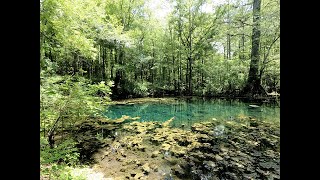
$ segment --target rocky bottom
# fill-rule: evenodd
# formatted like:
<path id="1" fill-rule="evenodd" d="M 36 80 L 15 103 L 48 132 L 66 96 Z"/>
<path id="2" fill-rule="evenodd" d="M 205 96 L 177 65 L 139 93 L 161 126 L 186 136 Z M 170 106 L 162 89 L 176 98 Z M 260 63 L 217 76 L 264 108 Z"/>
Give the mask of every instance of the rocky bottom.
<path id="1" fill-rule="evenodd" d="M 125 123 L 129 117 L 125 117 L 112 123 L 102 124 L 96 123 L 95 127 L 101 127 L 94 133 L 103 132 L 106 137 L 95 138 L 94 141 L 82 141 L 87 143 L 92 142 L 97 146 L 96 151 L 90 150 L 95 153 L 89 156 L 95 161 L 93 169 L 104 174 L 104 179 L 153 179 L 151 180 L 162 179 L 166 180 L 173 179 L 190 179 L 199 180 L 214 179 L 221 180 L 226 179 L 230 180 L 243 179 L 280 179 L 280 128 L 279 122 L 263 122 L 247 117 L 238 117 L 231 121 L 219 121 L 213 118 L 210 122 L 195 123 L 191 129 L 175 128 L 170 127 L 170 122 L 174 120 L 173 118 L 163 123 L 155 122 L 131 122 Z M 82 149 L 84 149 L 84 143 L 82 143 Z M 88 123 L 87 125 L 81 127 L 89 127 Z"/>

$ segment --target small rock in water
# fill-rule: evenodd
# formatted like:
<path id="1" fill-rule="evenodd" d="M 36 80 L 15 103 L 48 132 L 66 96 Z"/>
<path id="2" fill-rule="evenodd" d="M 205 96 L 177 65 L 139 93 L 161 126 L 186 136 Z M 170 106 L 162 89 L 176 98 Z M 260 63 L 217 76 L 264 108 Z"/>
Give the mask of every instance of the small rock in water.
<path id="1" fill-rule="evenodd" d="M 171 174 L 169 174 L 165 176 L 164 179 L 165 180 L 173 180 L 173 178 Z"/>
<path id="2" fill-rule="evenodd" d="M 115 153 L 116 151 L 116 147 L 115 149 L 112 145 L 111 148 L 112 153 Z"/>
<path id="3" fill-rule="evenodd" d="M 164 166 L 162 166 L 158 168 L 159 175 L 162 177 L 164 177 L 165 180 L 173 180 L 171 173 L 172 173 L 171 170 L 170 166 L 166 165 Z"/>
<path id="4" fill-rule="evenodd" d="M 259 165 L 264 169 L 275 169 L 277 166 L 277 164 L 273 162 L 260 162 Z"/>
<path id="5" fill-rule="evenodd" d="M 253 121 L 251 123 L 250 121 L 250 126 L 253 127 L 258 127 L 259 125 L 257 122 Z"/>
<path id="6" fill-rule="evenodd" d="M 212 175 L 210 173 L 208 174 L 201 174 L 200 176 L 200 180 L 211 180 L 212 179 Z"/>
<path id="7" fill-rule="evenodd" d="M 214 162 L 210 161 L 203 161 L 203 164 L 206 169 L 211 170 L 216 166 Z"/>
<path id="8" fill-rule="evenodd" d="M 219 161 L 223 160 L 223 159 L 220 155 L 216 154 L 215 157 L 216 160 Z"/>
<path id="9" fill-rule="evenodd" d="M 223 125 L 219 125 L 214 128 L 214 133 L 216 136 L 220 136 L 223 135 L 225 128 Z"/>
<path id="10" fill-rule="evenodd" d="M 165 151 L 164 153 L 164 157 L 170 157 L 170 152 L 169 151 Z"/>

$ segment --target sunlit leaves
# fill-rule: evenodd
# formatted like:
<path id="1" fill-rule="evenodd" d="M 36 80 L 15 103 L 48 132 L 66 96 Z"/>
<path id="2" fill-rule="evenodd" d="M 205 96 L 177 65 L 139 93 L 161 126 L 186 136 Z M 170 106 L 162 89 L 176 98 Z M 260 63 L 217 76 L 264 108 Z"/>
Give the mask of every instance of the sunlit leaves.
<path id="1" fill-rule="evenodd" d="M 109 96 L 111 92 L 110 86 L 111 88 L 113 86 L 113 82 L 101 82 L 97 84 L 89 84 L 91 82 L 82 77 L 76 76 L 48 76 L 45 74 L 43 74 L 42 83 L 40 87 L 40 112 L 41 128 L 46 129 L 51 128 L 53 124 L 58 117 L 63 117 L 64 121 L 67 125 L 71 125 L 75 122 L 83 120 L 93 115 L 99 115 L 101 112 L 105 104 L 107 104 L 110 100 Z M 104 95 L 102 97 L 100 92 Z"/>
<path id="2" fill-rule="evenodd" d="M 62 45 L 63 49 L 68 49 L 68 51 L 64 50 L 64 52 L 77 53 L 89 59 L 96 59 L 97 52 L 95 38 L 105 39 L 109 38 L 113 40 L 121 36 L 120 40 L 126 39 L 126 37 L 122 37 L 121 32 L 123 28 L 113 24 L 117 22 L 113 15 L 107 15 L 105 9 L 106 1 L 96 0 L 98 1 L 90 0 L 59 0 L 55 1 L 49 0 L 45 0 L 42 2 L 41 21 L 41 25 L 40 29 L 43 34 L 43 38 L 47 38 L 47 40 L 55 39 Z M 98 33 L 97 31 L 97 27 L 103 27 Z M 54 44 L 49 45 L 54 47 Z"/>

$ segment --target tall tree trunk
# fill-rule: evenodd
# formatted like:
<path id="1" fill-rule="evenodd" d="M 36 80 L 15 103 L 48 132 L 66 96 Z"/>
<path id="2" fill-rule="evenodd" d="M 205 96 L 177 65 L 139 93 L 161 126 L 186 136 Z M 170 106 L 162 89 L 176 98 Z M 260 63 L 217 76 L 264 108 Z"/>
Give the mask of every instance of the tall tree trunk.
<path id="1" fill-rule="evenodd" d="M 230 7 L 229 0 L 227 2 L 228 7 L 227 5 L 228 9 L 227 16 L 227 26 L 228 24 L 227 29 L 227 53 L 226 51 L 227 55 L 227 59 L 230 60 L 231 58 L 231 48 L 230 33 L 230 22 L 231 24 L 230 15 Z"/>
<path id="2" fill-rule="evenodd" d="M 53 57 L 51 48 L 50 47 L 49 57 L 52 62 L 54 62 L 54 58 Z"/>
<path id="3" fill-rule="evenodd" d="M 171 70 L 169 69 L 171 69 L 169 65 L 168 70 L 168 76 L 167 83 L 170 88 L 171 82 Z M 165 64 L 170 65 L 170 58 L 168 54 L 167 58 L 168 56 L 167 61 L 167 63 Z"/>
<path id="4" fill-rule="evenodd" d="M 119 56 L 121 68 L 120 71 L 120 79 L 123 79 L 123 81 L 126 77 L 125 78 L 126 72 L 123 66 L 124 66 L 125 53 L 124 46 L 121 46 L 120 50 L 120 54 Z M 125 83 L 125 81 L 122 82 Z"/>
<path id="5" fill-rule="evenodd" d="M 73 67 L 73 74 L 75 75 L 77 71 L 77 58 L 78 60 L 77 56 L 78 56 L 75 52 L 74 54 Z"/>
<path id="6" fill-rule="evenodd" d="M 124 71 L 122 68 L 124 61 L 124 50 L 122 46 L 123 45 L 119 45 L 119 47 L 116 52 L 116 54 L 119 53 L 116 57 L 115 59 L 117 60 L 116 63 L 121 67 L 116 70 L 115 79 L 114 81 L 115 85 L 113 88 L 114 91 L 113 91 L 115 95 L 118 95 L 118 97 L 125 95 L 123 89 L 125 81 L 123 81 L 125 76 Z"/>
<path id="7" fill-rule="evenodd" d="M 245 51 L 245 36 L 243 32 L 242 36 L 242 43 L 241 47 L 242 45 L 241 56 L 241 60 L 245 60 L 245 53 L 244 55 Z M 243 26 L 243 30 L 244 32 L 244 24 Z"/>
<path id="8" fill-rule="evenodd" d="M 172 54 L 172 69 L 173 73 L 172 71 L 173 75 L 173 81 L 174 89 L 176 92 L 177 87 L 176 86 L 176 79 L 175 64 L 175 57 L 173 52 Z"/>
<path id="9" fill-rule="evenodd" d="M 180 96 L 181 94 L 181 90 L 182 76 L 182 70 L 181 55 L 179 51 L 179 74 L 178 89 Z"/>
<path id="10" fill-rule="evenodd" d="M 155 49 L 154 40 L 152 40 L 153 49 L 152 52 L 152 58 L 153 56 L 152 61 L 151 63 L 153 68 L 154 65 L 155 55 Z M 154 81 L 154 69 L 151 69 L 151 83 L 155 82 Z"/>
<path id="11" fill-rule="evenodd" d="M 110 65 L 110 63 L 109 58 L 110 60 L 109 56 L 110 54 L 108 52 L 109 47 L 106 47 L 105 50 L 105 62 L 106 60 L 105 65 L 105 78 L 110 80 L 109 76 L 108 78 L 109 73 L 108 73 Z"/>
<path id="12" fill-rule="evenodd" d="M 105 80 L 106 79 L 106 75 L 105 70 L 106 72 L 105 68 L 105 64 L 106 54 L 106 48 L 104 47 L 102 47 L 102 79 Z"/>
<path id="13" fill-rule="evenodd" d="M 227 35 L 227 59 L 230 60 L 231 58 L 231 41 L 230 36 L 232 35 L 228 34 Z"/>
<path id="14" fill-rule="evenodd" d="M 192 60 L 193 60 L 191 56 L 188 58 L 189 62 L 188 60 L 189 64 L 189 68 L 188 72 L 189 70 L 188 83 L 188 94 L 191 95 L 192 95 L 192 62 L 193 64 Z"/>
<path id="15" fill-rule="evenodd" d="M 117 64 L 117 55 L 118 51 L 116 47 L 114 49 L 114 58 L 112 70 L 114 71 L 114 65 Z M 113 73 L 111 73 L 112 75 L 113 76 Z M 113 78 L 115 77 L 111 77 Z"/>
<path id="16" fill-rule="evenodd" d="M 110 61 L 111 65 L 110 70 L 110 79 L 114 80 L 113 79 L 113 70 L 114 66 L 113 53 L 113 49 L 110 49 Z"/>
<path id="17" fill-rule="evenodd" d="M 92 58 L 90 65 L 90 80 L 92 80 L 93 70 L 93 68 L 94 62 Z"/>
<path id="18" fill-rule="evenodd" d="M 187 89 L 187 92 L 189 90 L 188 87 L 188 81 L 189 83 L 188 79 L 189 75 L 188 77 L 189 63 L 189 58 L 188 61 L 186 63 L 185 76 L 185 85 Z"/>
<path id="19" fill-rule="evenodd" d="M 142 82 L 143 78 L 143 67 L 144 69 L 143 64 L 141 64 L 140 73 L 140 79 Z"/>
<path id="20" fill-rule="evenodd" d="M 227 58 L 227 56 L 226 53 L 227 55 L 226 50 L 226 46 L 223 46 L 224 60 L 228 59 Z"/>
<path id="21" fill-rule="evenodd" d="M 192 78 L 192 60 L 193 62 L 192 55 L 192 37 L 193 25 L 193 21 L 192 21 L 193 19 L 191 15 L 191 8 L 189 8 L 189 33 L 188 37 L 189 41 L 189 50 L 188 55 L 189 53 L 188 61 L 189 65 L 188 74 L 189 72 L 188 79 L 188 94 L 191 95 L 192 95 L 192 89 L 191 85 L 193 84 L 191 84 Z"/>
<path id="22" fill-rule="evenodd" d="M 162 68 L 162 85 L 165 85 L 165 80 L 166 70 L 164 66 Z"/>
<path id="23" fill-rule="evenodd" d="M 248 95 L 260 94 L 262 93 L 261 88 L 261 84 L 259 77 L 259 68 L 260 54 L 259 50 L 260 38 L 260 14 L 261 0 L 254 0 L 253 5 L 253 23 L 252 38 L 252 42 L 251 59 L 249 73 L 247 83 L 245 88 L 244 89 L 244 93 Z"/>
<path id="24" fill-rule="evenodd" d="M 203 70 L 204 64 L 204 57 L 200 58 L 202 59 L 201 64 L 202 62 L 201 75 L 201 86 L 203 89 L 204 85 L 204 68 Z M 206 56 L 206 51 L 205 53 L 205 58 Z"/>

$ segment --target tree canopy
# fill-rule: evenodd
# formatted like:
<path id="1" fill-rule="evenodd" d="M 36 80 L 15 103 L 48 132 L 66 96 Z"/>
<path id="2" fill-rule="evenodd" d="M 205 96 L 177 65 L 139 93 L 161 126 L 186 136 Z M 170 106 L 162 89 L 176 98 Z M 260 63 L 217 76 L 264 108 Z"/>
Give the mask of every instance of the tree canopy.
<path id="1" fill-rule="evenodd" d="M 255 75 L 265 92 L 280 91 L 280 78 L 279 74 L 280 51 L 279 0 L 262 0 L 258 19 L 254 17 L 253 0 L 229 0 L 224 2 L 203 0 L 174 0 L 157 2 L 149 0 L 41 0 L 40 38 L 41 70 L 48 70 L 61 75 L 73 75 L 78 74 L 90 79 L 95 82 L 106 81 L 113 81 L 115 85 L 112 90 L 114 98 L 120 98 L 167 94 L 184 95 L 214 96 L 239 93 L 246 85 L 248 81 L 250 65 L 253 59 L 252 50 L 258 53 L 258 60 L 253 62 L 257 65 Z M 257 22 L 260 36 L 257 48 L 253 46 L 252 39 Z M 163 8 L 156 7 L 155 3 Z"/>

